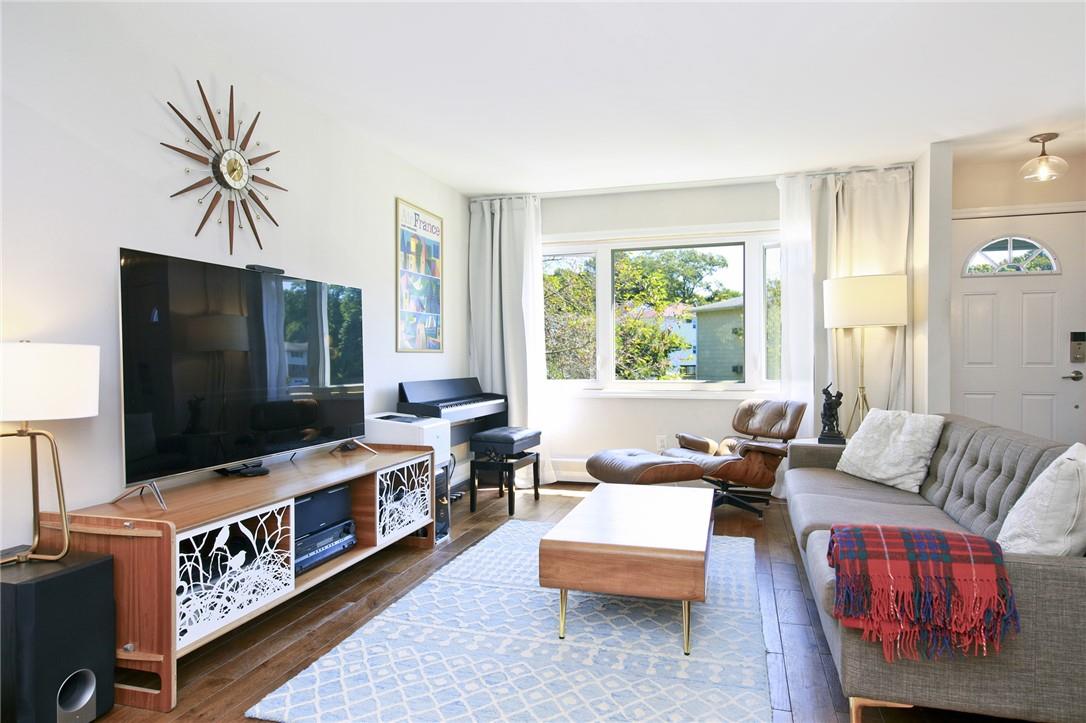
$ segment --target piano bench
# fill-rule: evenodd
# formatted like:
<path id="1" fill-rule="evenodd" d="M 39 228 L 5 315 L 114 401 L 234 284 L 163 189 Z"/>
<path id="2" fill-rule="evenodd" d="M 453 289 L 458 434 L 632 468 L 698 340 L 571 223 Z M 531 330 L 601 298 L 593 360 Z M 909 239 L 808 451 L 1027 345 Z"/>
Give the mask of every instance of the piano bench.
<path id="1" fill-rule="evenodd" d="M 477 510 L 478 471 L 496 471 L 498 475 L 498 486 L 499 496 L 503 495 L 503 488 L 508 485 L 508 512 L 511 517 L 515 512 L 515 497 L 514 490 L 516 470 L 529 464 L 533 465 L 533 488 L 535 501 L 539 499 L 540 470 L 538 453 L 528 451 L 540 443 L 541 432 L 533 429 L 506 426 L 480 431 L 471 437 L 470 446 L 473 456 L 470 465 L 470 475 L 469 484 L 471 513 Z"/>

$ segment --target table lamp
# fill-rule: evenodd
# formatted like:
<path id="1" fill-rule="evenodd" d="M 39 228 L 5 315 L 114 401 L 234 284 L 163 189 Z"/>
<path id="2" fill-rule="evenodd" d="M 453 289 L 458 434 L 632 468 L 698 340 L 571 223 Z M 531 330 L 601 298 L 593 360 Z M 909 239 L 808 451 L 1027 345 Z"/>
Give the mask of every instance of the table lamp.
<path id="1" fill-rule="evenodd" d="M 70 537 L 57 444 L 51 432 L 30 427 L 30 420 L 54 420 L 93 417 L 98 415 L 100 350 L 98 346 L 20 342 L 5 342 L 0 345 L 0 421 L 19 422 L 17 431 L 3 433 L 0 437 L 21 437 L 29 439 L 33 519 L 33 541 L 29 549 L 0 560 L 0 564 L 38 560 L 59 560 L 67 554 L 70 544 Z M 36 552 L 40 538 L 37 444 L 38 437 L 46 439 L 51 450 L 63 543 L 58 553 L 46 554 Z"/>
<path id="2" fill-rule="evenodd" d="M 907 275 L 871 275 L 834 278 L 823 280 L 824 316 L 824 328 L 860 328 L 860 352 L 856 398 L 846 428 L 846 434 L 852 427 L 852 423 L 857 414 L 861 423 L 869 408 L 864 381 L 864 364 L 865 326 L 905 326 L 908 321 Z"/>

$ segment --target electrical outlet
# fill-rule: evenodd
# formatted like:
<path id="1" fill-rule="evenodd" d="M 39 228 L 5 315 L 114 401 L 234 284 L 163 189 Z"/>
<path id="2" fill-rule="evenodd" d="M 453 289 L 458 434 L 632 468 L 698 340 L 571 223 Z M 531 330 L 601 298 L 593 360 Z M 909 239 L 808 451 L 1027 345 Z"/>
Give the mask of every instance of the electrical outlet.
<path id="1" fill-rule="evenodd" d="M 666 435 L 656 435 L 656 447 L 658 452 L 662 452 L 666 448 L 667 440 Z"/>

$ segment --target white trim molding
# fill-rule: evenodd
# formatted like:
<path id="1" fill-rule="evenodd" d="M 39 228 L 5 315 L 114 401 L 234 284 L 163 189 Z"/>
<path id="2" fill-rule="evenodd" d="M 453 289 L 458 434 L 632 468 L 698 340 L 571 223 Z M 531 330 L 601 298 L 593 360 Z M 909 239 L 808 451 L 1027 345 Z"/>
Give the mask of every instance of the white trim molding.
<path id="1" fill-rule="evenodd" d="M 779 219 L 768 219 L 767 220 L 683 226 L 677 227 L 658 227 L 618 229 L 589 232 L 578 232 L 542 235 L 543 244 L 593 243 L 602 242 L 626 242 L 637 243 L 646 241 L 661 245 L 668 241 L 704 237 L 714 237 L 734 235 L 745 235 L 779 231 Z"/>
<path id="2" fill-rule="evenodd" d="M 1055 203 L 999 206 L 952 209 L 952 220 L 1038 215 L 1073 213 L 1086 212 L 1086 201 L 1072 201 Z"/>

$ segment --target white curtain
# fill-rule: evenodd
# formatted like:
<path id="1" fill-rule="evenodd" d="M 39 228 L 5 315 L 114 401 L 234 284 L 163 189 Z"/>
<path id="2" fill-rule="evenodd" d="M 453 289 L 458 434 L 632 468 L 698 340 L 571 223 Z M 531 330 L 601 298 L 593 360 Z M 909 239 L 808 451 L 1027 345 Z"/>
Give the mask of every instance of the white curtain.
<path id="1" fill-rule="evenodd" d="M 847 433 L 849 404 L 856 398 L 860 330 L 824 330 L 822 280 L 840 276 L 907 273 L 912 201 L 912 168 L 904 167 L 893 169 L 779 177 L 782 281 L 782 333 L 781 392 L 786 398 L 807 401 L 809 406 L 798 436 L 814 436 L 820 429 L 821 394 L 817 391 L 831 381 L 844 393 L 841 427 Z M 891 409 L 906 408 L 905 328 L 867 328 L 865 380 L 871 405 Z M 780 481 L 788 462 L 781 466 L 773 495 L 783 495 Z"/>
<path id="2" fill-rule="evenodd" d="M 542 429 L 541 478 L 544 483 L 556 481 L 548 451 L 546 430 L 540 427 L 541 387 L 545 375 L 542 274 L 542 236 L 539 198 L 534 196 L 515 196 L 503 198 L 472 200 L 470 204 L 468 276 L 469 298 L 469 362 L 472 375 L 478 377 L 484 390 L 508 395 L 510 425 Z M 530 477 L 530 469 L 521 470 L 519 483 Z"/>
<path id="3" fill-rule="evenodd" d="M 895 169 L 853 172 L 840 175 L 836 199 L 834 234 L 828 240 L 828 277 L 907 273 L 912 203 L 912 168 L 904 167 Z M 906 327 L 869 327 L 863 331 L 865 354 L 865 382 L 871 407 L 891 409 L 906 409 Z M 846 402 L 852 400 L 856 391 L 861 337 L 860 329 L 830 331 L 829 359 L 838 385 L 845 393 Z M 858 418 L 850 431 L 843 428 L 848 422 L 847 405 L 842 408 L 842 428 L 847 434 L 858 426 Z"/>
<path id="4" fill-rule="evenodd" d="M 287 399 L 287 360 L 285 348 L 285 302 L 282 277 L 271 274 L 260 274 L 262 300 L 263 326 L 265 334 L 265 362 L 267 378 L 267 400 Z"/>
<path id="5" fill-rule="evenodd" d="M 814 397 L 814 332 L 815 328 L 814 251 L 811 216 L 811 188 L 808 176 L 779 177 L 777 183 L 780 194 L 781 302 L 781 394 L 786 399 L 807 402 L 808 407 L 797 436 L 810 438 L 816 431 L 812 422 L 815 410 Z"/>

